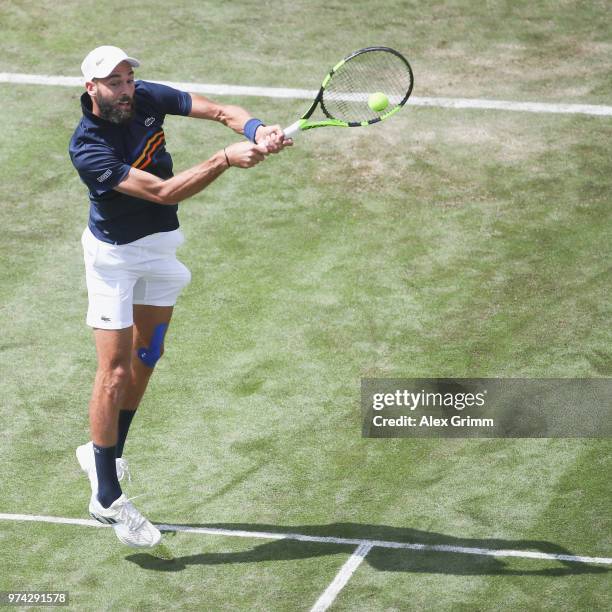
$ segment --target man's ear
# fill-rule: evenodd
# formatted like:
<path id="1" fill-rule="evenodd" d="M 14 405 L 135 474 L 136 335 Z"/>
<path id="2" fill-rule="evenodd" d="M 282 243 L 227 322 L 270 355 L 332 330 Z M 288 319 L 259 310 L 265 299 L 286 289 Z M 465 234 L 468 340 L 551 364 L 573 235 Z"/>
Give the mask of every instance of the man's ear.
<path id="1" fill-rule="evenodd" d="M 85 84 L 86 90 L 90 97 L 95 98 L 97 93 L 97 86 L 95 82 L 96 81 L 87 81 Z"/>

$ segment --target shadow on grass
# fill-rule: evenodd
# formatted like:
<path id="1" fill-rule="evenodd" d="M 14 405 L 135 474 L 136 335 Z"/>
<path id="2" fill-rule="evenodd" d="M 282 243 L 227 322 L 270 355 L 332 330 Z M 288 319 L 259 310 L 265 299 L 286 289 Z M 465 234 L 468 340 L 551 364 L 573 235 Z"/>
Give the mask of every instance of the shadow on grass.
<path id="1" fill-rule="evenodd" d="M 386 571 L 464 575 L 510 575 L 555 576 L 604 573 L 609 572 L 609 568 L 577 561 L 496 557 L 445 551 L 436 551 L 374 547 L 364 560 L 376 570 Z M 547 541 L 460 538 L 415 529 L 352 523 L 284 527 L 264 524 L 215 523 L 182 526 L 247 531 L 262 531 L 272 533 L 289 533 L 316 536 L 474 548 L 493 550 L 511 550 L 534 551 L 557 555 L 572 555 L 570 551 Z M 253 546 L 250 550 L 235 552 L 210 552 L 184 556 L 169 560 L 161 559 L 149 553 L 139 553 L 125 558 L 144 569 L 165 572 L 180 571 L 191 565 L 212 565 L 297 560 L 339 554 L 351 554 L 357 545 L 295 541 L 286 539 L 269 541 Z M 516 569 L 517 564 L 529 565 L 529 569 Z"/>

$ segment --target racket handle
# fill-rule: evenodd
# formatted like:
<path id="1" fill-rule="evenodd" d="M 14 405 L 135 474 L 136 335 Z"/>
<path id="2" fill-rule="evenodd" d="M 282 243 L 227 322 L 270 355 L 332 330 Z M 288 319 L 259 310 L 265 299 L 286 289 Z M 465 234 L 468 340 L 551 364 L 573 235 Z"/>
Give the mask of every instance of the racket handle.
<path id="1" fill-rule="evenodd" d="M 283 130 L 283 132 L 286 138 L 293 138 L 300 130 L 300 125 L 302 120 L 298 120 Z"/>

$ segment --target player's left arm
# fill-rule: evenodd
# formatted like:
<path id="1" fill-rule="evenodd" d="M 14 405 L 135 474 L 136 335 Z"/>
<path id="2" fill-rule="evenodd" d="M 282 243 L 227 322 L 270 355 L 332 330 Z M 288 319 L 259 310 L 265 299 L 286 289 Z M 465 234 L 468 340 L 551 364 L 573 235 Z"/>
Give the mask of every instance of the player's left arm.
<path id="1" fill-rule="evenodd" d="M 236 105 L 221 104 L 200 95 L 191 93 L 192 107 L 188 116 L 216 121 L 230 128 L 239 134 L 244 135 L 244 126 L 252 117 L 248 111 L 241 107 Z M 284 139 L 284 135 L 280 125 L 260 125 L 255 132 L 255 143 L 267 143 L 269 152 L 274 153 L 279 151 L 285 146 L 292 144 L 290 140 Z"/>

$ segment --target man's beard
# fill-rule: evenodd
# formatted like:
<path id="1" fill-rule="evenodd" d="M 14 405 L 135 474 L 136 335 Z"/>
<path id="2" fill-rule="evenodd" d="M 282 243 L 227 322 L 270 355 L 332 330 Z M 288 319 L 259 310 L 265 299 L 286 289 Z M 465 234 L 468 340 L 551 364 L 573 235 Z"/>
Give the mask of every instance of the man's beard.
<path id="1" fill-rule="evenodd" d="M 114 102 L 111 98 L 104 98 L 98 95 L 97 100 L 101 118 L 116 124 L 126 124 L 131 121 L 135 113 L 135 103 L 134 98 L 129 98 L 127 95 Z M 126 107 L 117 105 L 121 102 L 128 102 L 131 104 Z"/>

